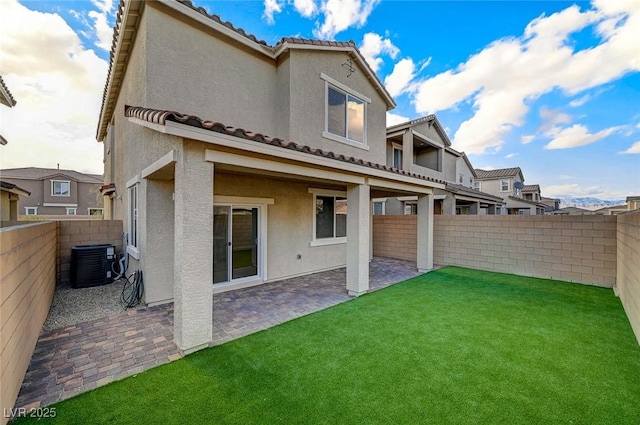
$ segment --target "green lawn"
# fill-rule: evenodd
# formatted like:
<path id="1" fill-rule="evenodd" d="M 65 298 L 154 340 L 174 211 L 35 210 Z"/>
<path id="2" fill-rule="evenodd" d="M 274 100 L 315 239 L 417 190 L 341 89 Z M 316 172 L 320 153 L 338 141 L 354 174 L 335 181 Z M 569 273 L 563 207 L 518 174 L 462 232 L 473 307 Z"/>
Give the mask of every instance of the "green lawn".
<path id="1" fill-rule="evenodd" d="M 618 299 L 611 290 L 568 283 L 448 267 L 337 306 L 191 356 L 56 404 L 58 423 L 211 424 L 520 424 L 640 424 L 640 349 Z"/>

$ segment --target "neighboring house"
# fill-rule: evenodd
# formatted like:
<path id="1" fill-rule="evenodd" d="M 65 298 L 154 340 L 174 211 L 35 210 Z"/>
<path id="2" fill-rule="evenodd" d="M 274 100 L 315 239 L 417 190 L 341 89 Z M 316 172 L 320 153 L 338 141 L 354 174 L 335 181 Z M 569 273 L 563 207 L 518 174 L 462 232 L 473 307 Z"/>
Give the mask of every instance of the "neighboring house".
<path id="1" fill-rule="evenodd" d="M 533 185 L 525 186 L 523 173 L 519 167 L 489 170 L 476 169 L 476 188 L 480 190 L 502 198 L 506 205 L 506 214 L 531 215 L 539 215 L 544 214 L 546 205 L 540 202 L 540 189 L 538 185 Z M 526 186 L 527 192 L 522 191 Z M 525 198 L 525 194 L 529 199 Z"/>
<path id="2" fill-rule="evenodd" d="M 545 205 L 545 214 L 551 214 L 555 211 L 559 210 L 560 208 L 561 200 L 559 199 L 543 197 L 541 195 L 540 202 L 541 203 Z"/>
<path id="3" fill-rule="evenodd" d="M 398 169 L 429 176 L 447 181 L 444 189 L 434 189 L 434 213 L 451 215 L 458 214 L 500 214 L 502 198 L 473 189 L 476 174 L 466 155 L 451 148 L 451 142 L 442 126 L 435 115 L 429 115 L 421 118 L 387 128 L 387 163 Z M 416 214 L 416 196 L 394 198 L 382 198 L 374 199 L 374 214 Z"/>
<path id="4" fill-rule="evenodd" d="M 566 207 L 553 211 L 552 214 L 557 215 L 593 215 L 594 211 L 589 210 L 577 207 Z"/>
<path id="5" fill-rule="evenodd" d="M 30 196 L 21 196 L 17 207 L 19 216 L 49 216 L 102 215 L 103 211 L 99 189 L 103 179 L 102 175 L 85 174 L 76 171 L 44 168 L 29 167 L 0 170 L 0 177 L 3 181 L 17 185 L 30 192 Z"/>
<path id="6" fill-rule="evenodd" d="M 628 205 L 626 204 L 620 204 L 622 205 L 618 205 L 606 207 L 601 208 L 593 211 L 593 214 L 600 215 L 615 215 L 626 212 L 630 210 Z"/>
<path id="7" fill-rule="evenodd" d="M 0 181 L 0 222 L 17 221 L 18 219 L 18 202 L 21 197 L 28 197 L 31 193 L 11 183 L 4 181 Z"/>
<path id="8" fill-rule="evenodd" d="M 628 211 L 635 211 L 640 209 L 640 196 L 630 196 L 626 198 L 626 202 L 628 207 Z"/>
<path id="9" fill-rule="evenodd" d="M 11 93 L 4 82 L 0 75 L 0 104 L 10 107 L 16 106 L 16 101 L 13 97 Z M 7 140 L 0 134 L 0 145 L 7 145 Z"/>
<path id="10" fill-rule="evenodd" d="M 369 290 L 369 261 L 372 254 L 371 199 L 389 196 L 418 196 L 416 268 L 426 270 L 433 268 L 433 190 L 445 188 L 445 181 L 430 174 L 392 168 L 387 155 L 385 114 L 396 104 L 353 43 L 285 38 L 272 47 L 187 1 L 167 0 L 163 1 L 127 1 L 120 4 L 109 70 L 96 138 L 104 144 L 105 160 L 104 198 L 107 216 L 124 220 L 131 271 L 143 270 L 146 302 L 150 305 L 174 301 L 174 337 L 179 348 L 188 353 L 210 344 L 213 333 L 213 293 L 346 266 L 346 291 L 357 296 Z"/>

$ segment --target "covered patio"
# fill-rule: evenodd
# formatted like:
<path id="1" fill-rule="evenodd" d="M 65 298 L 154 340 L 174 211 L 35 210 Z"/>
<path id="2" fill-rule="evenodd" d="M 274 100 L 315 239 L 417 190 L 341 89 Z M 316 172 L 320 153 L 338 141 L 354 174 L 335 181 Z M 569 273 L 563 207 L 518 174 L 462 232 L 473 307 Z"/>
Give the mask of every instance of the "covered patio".
<path id="1" fill-rule="evenodd" d="M 42 334 L 39 339 L 21 388 L 16 407 L 34 407 L 47 405 L 180 358 L 181 354 L 174 342 L 173 303 L 129 311 L 110 317 L 77 324 Z M 268 283 L 258 286 L 213 295 L 213 345 L 218 345 L 352 299 L 345 289 L 346 268 L 332 270 Z M 415 262 L 375 257 L 369 267 L 370 291 L 378 290 L 418 275 Z"/>

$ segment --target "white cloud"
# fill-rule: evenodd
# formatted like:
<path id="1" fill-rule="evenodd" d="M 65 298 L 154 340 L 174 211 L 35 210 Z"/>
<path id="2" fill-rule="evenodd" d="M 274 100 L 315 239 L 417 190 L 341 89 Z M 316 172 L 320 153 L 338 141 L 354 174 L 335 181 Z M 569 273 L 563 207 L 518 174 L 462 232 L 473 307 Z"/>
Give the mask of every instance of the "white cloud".
<path id="1" fill-rule="evenodd" d="M 640 70 L 640 56 L 637 49 L 637 30 L 640 26 L 640 5 L 637 1 L 616 2 L 615 6 L 606 1 L 596 0 L 591 10 L 581 12 L 578 6 L 572 6 L 550 16 L 543 16 L 531 21 L 520 38 L 505 38 L 492 43 L 453 70 L 446 71 L 418 83 L 413 94 L 413 102 L 418 113 L 432 113 L 456 107 L 461 102 L 470 101 L 475 111 L 474 116 L 462 123 L 454 137 L 454 147 L 469 153 L 481 153 L 503 146 L 505 135 L 515 126 L 521 125 L 529 109 L 528 103 L 546 93 L 558 89 L 570 95 L 575 95 L 587 89 L 605 84 L 619 78 L 629 72 Z M 610 21 L 599 29 L 605 37 L 599 45 L 575 52 L 569 35 L 604 21 Z"/>
<path id="2" fill-rule="evenodd" d="M 620 198 L 625 196 L 619 193 L 610 191 L 598 186 L 587 186 L 585 187 L 575 183 L 569 183 L 571 184 L 550 185 L 541 187 L 541 191 L 545 197 L 551 197 L 551 198 L 568 196 L 575 197 L 592 197 L 600 199 L 615 198 Z"/>
<path id="3" fill-rule="evenodd" d="M 92 0 L 92 2 L 98 9 L 98 11 L 93 10 L 88 12 L 88 17 L 93 20 L 93 29 L 97 37 L 96 46 L 106 51 L 110 51 L 112 45 L 113 35 L 113 30 L 112 26 L 109 22 L 109 17 L 113 14 L 114 8 L 113 0 Z"/>
<path id="4" fill-rule="evenodd" d="M 360 28 L 365 24 L 374 7 L 378 4 L 380 0 L 327 0 L 322 2 L 320 9 L 324 15 L 324 22 L 314 30 L 314 34 L 317 38 L 328 39 L 333 39 L 335 35 L 353 26 Z M 265 0 L 269 2 L 274 0 Z"/>
<path id="5" fill-rule="evenodd" d="M 510 153 L 512 154 L 508 154 L 504 157 L 507 159 L 510 159 L 516 156 L 518 154 L 514 153 Z"/>
<path id="6" fill-rule="evenodd" d="M 388 112 L 386 114 L 386 126 L 389 127 L 410 121 L 410 119 L 401 115 L 395 114 Z"/>
<path id="7" fill-rule="evenodd" d="M 524 144 L 528 144 L 535 140 L 535 136 L 533 135 L 523 135 L 521 138 L 521 143 Z"/>
<path id="8" fill-rule="evenodd" d="M 640 154 L 640 141 L 636 142 L 626 150 L 624 151 L 618 152 L 621 154 Z"/>
<path id="9" fill-rule="evenodd" d="M 621 130 L 624 127 L 620 126 L 611 127 L 600 131 L 596 133 L 590 133 L 586 127 L 580 124 L 576 124 L 572 126 L 561 130 L 554 134 L 553 140 L 546 145 L 544 149 L 562 149 L 578 147 L 594 143 L 602 139 L 607 137 L 617 131 Z"/>
<path id="10" fill-rule="evenodd" d="M 396 63 L 392 72 L 385 78 L 384 83 L 390 94 L 395 97 L 405 92 L 415 76 L 415 65 L 411 58 L 405 58 Z"/>
<path id="11" fill-rule="evenodd" d="M 264 0 L 264 9 L 263 16 L 269 24 L 274 24 L 274 14 L 281 13 L 284 5 L 284 1 L 272 0 Z"/>
<path id="12" fill-rule="evenodd" d="M 556 134 L 560 131 L 559 125 L 571 123 L 571 116 L 562 112 L 559 110 L 550 109 L 546 107 L 541 107 L 539 113 L 540 117 L 542 118 L 542 122 L 538 128 L 537 131 L 551 137 Z"/>
<path id="13" fill-rule="evenodd" d="M 569 103 L 571 107 L 577 107 L 581 106 L 587 102 L 589 99 L 590 101 L 591 96 L 587 94 L 579 98 L 574 100 Z"/>
<path id="14" fill-rule="evenodd" d="M 34 166 L 55 168 L 58 162 L 61 167 L 86 172 L 102 173 L 102 145 L 95 141 L 95 133 L 107 69 L 107 63 L 95 55 L 93 51 L 84 49 L 79 38 L 59 15 L 32 11 L 15 1 L 3 0 L 3 12 L 0 16 L 0 26 L 3 40 L 0 44 L 0 59 L 4 79 L 17 101 L 17 105 L 12 108 L 2 108 L 2 134 L 10 143 L 3 147 L 0 168 Z"/>
<path id="15" fill-rule="evenodd" d="M 379 55 L 385 54 L 389 55 L 394 60 L 400 50 L 392 43 L 390 39 L 383 39 L 379 34 L 373 33 L 365 33 L 362 43 L 359 49 L 362 54 L 374 72 L 378 71 L 384 60 Z"/>
<path id="16" fill-rule="evenodd" d="M 315 15 L 318 9 L 318 8 L 314 0 L 293 0 L 294 7 L 298 13 L 304 17 L 309 18 Z"/>

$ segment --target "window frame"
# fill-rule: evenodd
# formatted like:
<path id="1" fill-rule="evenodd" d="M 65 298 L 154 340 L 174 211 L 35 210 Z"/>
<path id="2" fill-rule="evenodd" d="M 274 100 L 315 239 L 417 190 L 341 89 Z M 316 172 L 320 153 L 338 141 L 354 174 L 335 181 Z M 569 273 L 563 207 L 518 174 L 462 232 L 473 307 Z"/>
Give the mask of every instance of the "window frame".
<path id="1" fill-rule="evenodd" d="M 25 215 L 28 216 L 34 216 L 39 214 L 37 212 L 38 208 L 38 207 L 24 207 L 25 209 Z M 29 213 L 30 210 L 33 210 L 33 214 Z"/>
<path id="2" fill-rule="evenodd" d="M 69 180 L 51 180 L 51 196 L 62 197 L 70 197 L 71 195 L 71 185 Z M 66 183 L 67 185 L 67 194 L 56 194 L 55 191 L 55 184 L 58 183 Z"/>
<path id="3" fill-rule="evenodd" d="M 136 259 L 140 259 L 139 242 L 139 212 L 140 196 L 139 185 L 140 181 L 138 175 L 127 183 L 127 228 L 128 233 L 127 238 L 127 253 Z"/>
<path id="4" fill-rule="evenodd" d="M 66 207 L 66 215 L 69 216 L 76 216 L 77 214 L 77 207 Z M 73 211 L 73 213 L 69 213 L 72 211 Z"/>
<path id="5" fill-rule="evenodd" d="M 417 215 L 417 201 L 403 201 L 403 215 Z M 407 212 L 407 208 L 409 208 L 409 212 Z"/>
<path id="6" fill-rule="evenodd" d="M 481 191 L 481 182 L 479 181 L 473 181 L 472 183 L 472 187 L 474 190 Z"/>
<path id="7" fill-rule="evenodd" d="M 371 99 L 364 95 L 354 90 L 321 72 L 320 77 L 324 82 L 324 125 L 322 135 L 323 137 L 365 150 L 369 150 L 367 133 L 368 115 L 368 104 L 371 104 Z M 345 136 L 338 135 L 330 132 L 328 123 L 329 109 L 329 88 L 345 95 L 345 101 L 348 105 L 348 101 L 349 96 L 363 103 L 363 140 L 359 141 L 349 138 L 348 129 L 348 106 L 346 109 L 345 132 Z"/>
<path id="8" fill-rule="evenodd" d="M 347 196 L 346 191 L 341 191 L 321 189 L 309 188 L 308 191 L 313 195 L 312 212 L 312 237 L 310 243 L 312 247 L 329 245 L 344 244 L 347 242 L 347 236 L 341 237 L 335 237 L 336 227 L 336 221 L 335 202 L 336 198 L 343 198 L 346 202 Z M 334 197 L 333 231 L 334 237 L 317 238 L 317 214 L 316 210 L 317 200 L 318 197 Z M 347 207 L 347 214 L 348 212 L 348 205 Z M 346 234 L 346 227 L 345 232 Z"/>
<path id="9" fill-rule="evenodd" d="M 511 180 L 509 179 L 501 179 L 500 184 L 500 191 L 503 192 L 509 192 L 511 189 Z M 504 189 L 504 185 L 505 181 L 507 184 L 507 189 Z"/>
<path id="10" fill-rule="evenodd" d="M 393 143 L 392 146 L 392 167 L 401 170 L 403 169 L 403 163 L 404 159 L 403 156 L 403 149 L 400 145 Z M 395 157 L 396 152 L 399 152 L 399 161 L 400 159 L 399 167 L 396 167 L 396 155 Z"/>
<path id="11" fill-rule="evenodd" d="M 371 211 L 371 215 L 386 215 L 386 202 L 389 198 L 375 198 L 373 199 L 372 200 Z M 375 214 L 375 208 L 374 204 L 380 204 L 381 206 L 381 213 L 379 214 Z"/>

